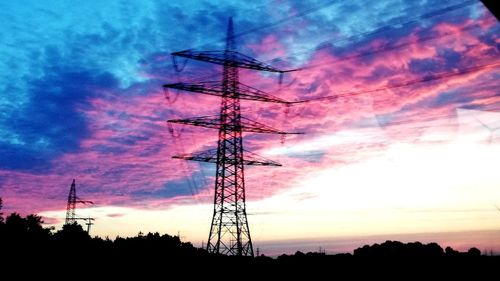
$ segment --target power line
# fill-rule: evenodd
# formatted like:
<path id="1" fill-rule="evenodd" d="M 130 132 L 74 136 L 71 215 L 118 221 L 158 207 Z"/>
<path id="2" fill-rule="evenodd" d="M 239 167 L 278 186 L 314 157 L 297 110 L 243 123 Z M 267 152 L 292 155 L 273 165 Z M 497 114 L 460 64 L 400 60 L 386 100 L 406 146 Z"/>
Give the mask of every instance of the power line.
<path id="1" fill-rule="evenodd" d="M 379 91 L 397 88 L 414 85 L 415 84 L 429 82 L 442 79 L 447 79 L 456 76 L 463 75 L 474 72 L 489 68 L 495 68 L 500 66 L 500 63 L 493 63 L 479 66 L 456 70 L 457 71 L 436 74 L 432 76 L 415 79 L 402 82 L 392 86 L 366 90 L 365 91 L 347 92 L 341 95 L 329 96 L 315 99 L 311 99 L 299 102 L 293 104 L 298 104 L 317 101 L 336 99 L 340 97 L 352 96 L 357 95 Z M 384 124 L 378 124 L 380 127 L 385 127 L 426 122 L 431 122 L 442 119 L 451 118 L 455 117 L 457 114 L 449 114 L 445 115 L 436 115 L 430 118 L 425 119 L 413 120 L 403 120 L 387 122 L 384 122 Z M 489 110 L 493 111 L 500 110 L 500 107 L 496 108 L 485 108 L 485 110 Z M 475 90 L 489 89 L 492 87 L 482 87 Z M 256 110 L 247 110 L 244 112 L 250 113 Z M 297 114 L 293 116 L 297 116 L 301 114 Z"/>
<path id="2" fill-rule="evenodd" d="M 337 2 L 340 2 L 337 0 L 332 0 L 325 3 L 302 11 L 294 15 L 283 18 L 274 22 L 268 23 L 258 27 L 253 28 L 234 34 L 233 37 L 235 39 L 261 30 L 269 28 L 274 27 L 281 24 L 296 18 L 302 17 L 332 5 Z M 218 42 L 225 42 L 226 38 L 221 38 L 210 42 L 202 44 L 204 45 L 200 45 L 196 48 L 202 47 Z"/>
<path id="3" fill-rule="evenodd" d="M 305 10 L 292 16 L 289 16 L 279 20 L 272 23 L 266 24 L 259 27 L 250 29 L 243 32 L 238 33 L 234 35 L 235 38 L 239 37 L 255 32 L 272 27 L 274 27 L 290 20 L 304 16 L 325 8 L 337 2 L 339 2 L 338 0 L 334 0 L 332 1 L 328 1 L 325 3 L 316 7 L 313 7 Z"/>
<path id="4" fill-rule="evenodd" d="M 491 63 L 493 64 L 488 64 L 465 68 L 452 71 L 448 72 L 444 72 L 428 75 L 420 78 L 409 80 L 394 84 L 390 86 L 386 86 L 373 89 L 364 90 L 358 91 L 346 92 L 330 96 L 321 97 L 304 100 L 299 101 L 289 102 L 290 105 L 318 101 L 336 99 L 342 97 L 357 95 L 392 89 L 410 86 L 416 84 L 451 78 L 451 77 L 463 75 L 479 71 L 484 69 L 491 68 L 495 68 L 500 66 L 500 63 Z M 317 67 L 320 65 L 315 65 L 310 68 Z"/>
<path id="5" fill-rule="evenodd" d="M 332 64 L 345 61 L 359 58 L 369 56 L 383 52 L 394 50 L 424 42 L 431 41 L 437 39 L 441 39 L 452 35 L 456 35 L 456 31 L 450 32 L 443 34 L 433 35 L 435 36 L 422 37 L 418 39 L 413 41 L 396 44 L 388 44 L 379 49 L 358 54 L 355 54 L 348 56 L 312 65 L 309 65 L 305 67 L 300 68 L 299 71 L 318 67 Z M 473 26 L 467 26 L 459 30 L 461 31 L 466 31 L 480 28 L 476 25 L 471 25 Z"/>
<path id="6" fill-rule="evenodd" d="M 389 86 L 379 88 L 360 91 L 343 93 L 342 95 L 337 95 L 312 99 L 296 102 L 296 104 L 306 102 L 334 99 L 341 97 L 385 90 L 409 86 L 415 84 L 450 78 L 450 77 L 467 74 L 491 67 L 491 68 L 498 67 L 498 64 L 491 64 L 481 66 L 462 69 L 457 71 L 436 74 L 416 79 L 406 81 Z M 453 11 L 475 3 L 475 1 L 466 1 L 461 3 L 443 8 L 436 11 L 430 12 L 401 23 L 394 23 L 377 28 L 371 31 L 358 34 L 331 42 L 331 43 L 335 43 L 348 40 L 359 39 L 360 36 L 366 36 L 376 34 L 387 30 L 387 27 L 393 27 L 399 25 L 407 25 L 416 22 L 421 19 L 426 19 Z M 350 56 L 321 64 L 322 65 L 361 57 L 375 54 L 380 52 L 392 50 L 421 42 L 433 40 L 440 37 L 436 36 L 428 36 L 415 41 L 392 45 L 388 45 L 381 49 Z M 234 37 L 241 36 L 269 27 L 274 26 L 298 16 L 305 15 L 321 8 L 322 7 L 315 7 L 317 8 L 310 9 L 298 14 L 293 17 L 288 17 L 277 22 L 263 26 L 260 28 L 256 28 L 239 33 Z M 478 27 L 477 25 L 463 28 L 462 30 L 470 30 Z M 302 69 L 306 69 L 321 66 L 318 64 Z M 325 6 L 333 4 L 334 1 L 329 1 Z M 449 33 L 447 34 L 441 35 L 441 37 L 451 35 L 454 33 Z M 278 57 L 268 61 L 269 62 L 279 59 Z M 327 47 L 325 46 L 316 49 L 316 50 Z M 213 77 L 216 75 L 210 75 L 209 77 Z"/>
<path id="7" fill-rule="evenodd" d="M 428 123 L 457 117 L 457 113 L 451 113 L 447 114 L 442 114 L 434 115 L 428 118 L 424 118 L 416 120 L 401 120 L 395 121 L 385 122 L 382 124 L 379 123 L 378 126 L 383 127 L 388 127 L 405 125 L 409 124 L 422 123 Z M 419 126 L 415 128 L 429 128 L 426 126 Z M 500 110 L 499 106 L 496 110 Z M 496 109 L 490 109 L 493 111 Z"/>
<path id="8" fill-rule="evenodd" d="M 301 71 L 314 68 L 332 64 L 355 59 L 374 55 L 383 52 L 390 51 L 406 47 L 420 43 L 430 41 L 437 39 L 441 39 L 452 35 L 456 35 L 456 31 L 443 34 L 441 34 L 419 38 L 413 41 L 408 42 L 404 42 L 397 44 L 387 44 L 382 47 L 378 49 L 357 54 L 353 54 L 348 56 L 339 58 L 324 62 L 299 68 L 295 71 Z M 189 79 L 187 81 L 201 80 L 213 78 L 222 74 L 218 71 L 216 74 L 212 74 L 200 77 Z M 476 25 L 469 25 L 458 30 L 463 31 L 468 31 L 480 28 L 480 26 Z M 267 63 L 280 58 L 276 58 L 263 62 Z"/>
<path id="9" fill-rule="evenodd" d="M 295 102 L 291 102 L 292 104 L 309 103 L 307 102 L 322 101 L 336 99 L 340 97 L 353 96 L 363 94 L 376 92 L 380 91 L 393 89 L 410 86 L 416 84 L 429 82 L 437 80 L 446 79 L 453 77 L 467 74 L 490 68 L 495 68 L 500 66 L 500 62 L 496 62 L 498 63 L 493 63 L 460 69 L 453 71 L 449 72 L 445 72 L 433 74 L 416 79 L 408 80 L 388 86 L 381 87 L 377 88 L 358 91 L 346 92 L 329 96 L 314 98 L 309 99 Z"/>
<path id="10" fill-rule="evenodd" d="M 333 41 L 327 40 L 320 43 L 320 47 L 315 48 L 310 50 L 303 51 L 284 57 L 279 57 L 269 60 L 268 62 L 278 61 L 284 59 L 292 58 L 295 56 L 307 54 L 311 51 L 317 51 L 328 47 L 336 43 L 347 41 L 353 41 L 362 37 L 364 37 L 388 31 L 388 28 L 392 27 L 408 25 L 420 21 L 418 20 L 427 19 L 440 15 L 441 15 L 469 6 L 478 2 L 474 0 L 469 0 L 467 1 L 453 5 L 434 11 L 415 17 L 410 20 L 401 22 L 397 22 L 381 26 L 378 27 L 369 31 L 363 32 L 346 37 L 337 39 Z"/>
<path id="11" fill-rule="evenodd" d="M 187 161 L 183 161 L 182 165 L 180 168 L 181 173 L 183 174 L 191 194 L 195 199 L 198 204 L 201 204 L 198 196 L 201 188 L 193 175 L 196 174 L 195 173 Z M 177 153 L 181 154 L 185 153 L 185 149 L 183 143 L 179 141 L 180 136 L 181 136 L 180 132 L 176 133 L 175 129 L 171 123 L 167 123 L 167 127 L 173 141 L 174 147 L 177 151 Z M 200 166 L 200 171 L 202 168 Z"/>
<path id="12" fill-rule="evenodd" d="M 450 72 L 437 73 L 432 75 L 410 80 L 405 81 L 389 86 L 381 87 L 373 89 L 349 92 L 345 92 L 341 94 L 330 96 L 315 98 L 296 102 L 292 102 L 292 105 L 299 105 L 304 103 L 329 100 L 334 100 L 338 98 L 352 96 L 360 95 L 368 93 L 410 86 L 416 84 L 430 82 L 438 80 L 447 79 L 457 76 L 463 75 L 479 71 L 485 69 L 492 68 L 496 68 L 500 66 L 500 63 L 493 63 L 478 66 L 455 70 Z M 431 118 L 429 119 L 413 121 L 396 121 L 385 123 L 384 122 L 383 127 L 388 126 L 401 125 L 409 123 L 424 122 L 428 122 L 436 120 L 436 119 Z M 446 118 L 450 118 L 455 115 L 445 115 L 439 117 Z M 255 110 L 246 110 L 246 112 L 252 112 Z M 496 108 L 489 110 L 497 110 Z M 485 88 L 490 88 L 488 87 L 482 87 Z"/>
<path id="13" fill-rule="evenodd" d="M 416 23 L 423 19 L 428 19 L 437 16 L 445 14 L 455 10 L 463 8 L 472 4 L 476 4 L 478 2 L 475 0 L 470 0 L 457 4 L 453 5 L 434 11 L 415 17 L 407 21 L 402 22 L 398 22 L 382 26 L 370 31 L 364 32 L 344 38 L 336 40 L 330 43 L 332 44 L 347 41 L 352 41 L 360 37 L 364 37 L 387 31 L 387 28 L 401 25 L 402 26 L 411 24 Z"/>
<path id="14" fill-rule="evenodd" d="M 332 41 L 328 40 L 319 45 L 323 45 L 328 43 L 333 44 L 346 41 L 353 41 L 356 39 L 360 39 L 360 37 L 364 37 L 387 31 L 387 29 L 391 27 L 408 25 L 420 21 L 418 20 L 426 19 L 445 14 L 468 6 L 473 4 L 477 4 L 477 0 L 468 0 L 461 3 L 456 4 L 434 11 L 415 17 L 407 21 L 396 22 L 378 27 L 369 31 L 359 33 Z M 339 0 L 335 0 L 329 1 L 321 5 L 304 10 L 292 16 L 289 16 L 273 22 L 235 34 L 234 38 L 241 37 L 268 28 L 277 26 L 293 19 L 302 17 L 335 4 Z M 287 56 L 285 57 L 280 57 L 269 60 L 268 62 L 279 60 L 292 57 L 293 56 Z M 226 38 L 221 38 L 212 42 L 223 42 Z M 211 42 L 198 46 L 200 47 L 212 44 Z M 312 50 L 317 50 L 327 47 L 323 46 Z M 294 55 L 305 54 L 306 50 L 301 53 L 297 53 Z"/>
<path id="15" fill-rule="evenodd" d="M 443 114 L 435 115 L 430 118 L 426 118 L 418 120 L 393 121 L 382 124 L 378 124 L 379 128 L 383 129 L 394 126 L 398 126 L 407 124 L 426 123 L 445 120 L 458 117 L 456 113 L 452 113 L 448 114 Z M 306 153 L 302 152 L 297 154 L 302 158 L 309 158 L 313 157 L 322 156 L 325 152 L 320 152 Z M 419 125 L 421 126 L 406 127 L 405 130 L 411 130 L 426 129 L 430 128 L 429 126 Z M 391 142 L 387 140 L 381 140 L 376 142 L 378 144 L 388 144 Z M 368 126 L 359 128 L 360 129 L 370 129 L 375 126 Z M 500 110 L 500 106 L 496 108 L 488 109 L 493 111 Z M 453 126 L 449 124 L 445 126 Z M 314 149 L 308 151 L 316 151 Z M 291 153 L 292 155 L 297 153 Z M 400 130 L 402 129 L 397 129 Z"/>
<path id="16" fill-rule="evenodd" d="M 447 13 L 468 6 L 478 2 L 473 0 L 469 0 L 434 11 L 415 17 L 408 21 L 392 23 L 388 25 L 381 26 L 373 30 L 357 34 L 330 42 L 329 40 L 322 43 L 323 46 L 313 49 L 313 51 L 317 51 L 327 47 L 326 43 L 332 44 L 344 41 L 352 41 L 355 39 L 359 39 L 360 36 L 366 36 L 380 33 L 387 30 L 388 27 L 392 27 L 400 25 L 406 25 L 417 22 L 422 19 L 426 19 Z M 375 54 L 381 52 L 397 49 L 418 43 L 433 40 L 442 37 L 451 35 L 454 33 L 450 33 L 439 36 L 431 36 L 419 39 L 419 40 L 411 42 L 393 45 L 389 45 L 381 49 L 350 56 L 332 61 L 306 67 L 298 69 L 298 71 L 328 64 Z M 287 17 L 276 22 L 272 23 L 236 34 L 235 37 L 239 37 L 263 29 L 283 23 L 296 17 L 300 17 L 321 9 L 333 4 L 335 1 L 329 1 L 323 5 L 306 10 L 293 16 Z M 290 56 L 274 58 L 270 60 L 264 61 L 264 63 L 272 62 L 299 55 L 302 53 L 297 53 Z M 220 73 L 212 74 L 202 77 L 202 79 L 208 79 L 220 75 Z M 472 26 L 468 27 L 462 29 L 467 30 L 477 28 L 477 26 Z M 308 53 L 310 51 L 303 51 L 302 54 Z M 201 78 L 193 78 L 197 80 Z"/>
<path id="17" fill-rule="evenodd" d="M 438 114 L 429 116 L 431 117 L 424 118 L 418 117 L 418 119 L 414 118 L 418 115 L 414 114 L 413 116 L 408 117 L 404 120 L 396 120 L 385 122 L 380 122 L 377 120 L 377 124 L 359 127 L 359 129 L 364 129 L 378 127 L 382 129 L 395 126 L 401 126 L 411 124 L 421 124 L 416 126 L 410 127 L 406 127 L 406 129 L 424 129 L 430 127 L 427 125 L 423 125 L 423 123 L 430 123 L 438 121 L 448 120 L 453 118 L 457 118 L 457 113 L 453 112 L 454 113 Z M 500 111 L 500 103 L 496 103 L 498 104 L 494 104 L 483 106 L 479 110 L 490 112 L 493 111 L 493 112 Z M 455 110 L 464 108 L 459 105 L 455 109 Z"/>
<path id="18" fill-rule="evenodd" d="M 243 131 L 286 134 L 285 133 L 241 116 L 240 100 L 252 100 L 256 101 L 286 103 L 286 101 L 275 98 L 260 90 L 239 83 L 239 68 L 282 73 L 286 71 L 273 68 L 243 54 L 236 52 L 236 43 L 234 36 L 232 18 L 229 18 L 226 41 L 226 48 L 222 51 L 203 51 L 199 52 L 189 51 L 176 52 L 171 55 L 184 57 L 215 64 L 222 65 L 223 69 L 222 82 L 175 83 L 162 85 L 166 88 L 181 89 L 208 95 L 221 96 L 220 114 L 214 118 L 206 116 L 183 119 L 169 120 L 169 122 L 218 129 L 218 137 L 217 148 L 187 155 L 174 156 L 173 158 L 212 163 L 216 163 L 216 169 L 213 216 L 207 244 L 207 252 L 243 256 L 254 256 L 252 242 L 246 212 L 244 165 L 275 166 L 282 166 L 278 163 L 262 157 L 243 149 Z"/>

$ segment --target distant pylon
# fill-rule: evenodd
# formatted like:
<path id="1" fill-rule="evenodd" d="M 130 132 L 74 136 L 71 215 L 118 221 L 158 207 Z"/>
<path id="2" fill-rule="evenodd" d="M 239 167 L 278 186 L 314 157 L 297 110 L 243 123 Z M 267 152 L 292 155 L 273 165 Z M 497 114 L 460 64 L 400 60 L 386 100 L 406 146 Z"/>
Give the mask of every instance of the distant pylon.
<path id="1" fill-rule="evenodd" d="M 93 225 L 95 224 L 91 221 L 94 221 L 94 218 L 89 217 L 84 219 L 85 220 L 86 220 L 87 229 L 87 233 L 90 235 L 90 230 L 92 225 Z"/>
<path id="2" fill-rule="evenodd" d="M 93 202 L 92 201 L 82 200 L 76 196 L 76 186 L 75 179 L 73 179 L 68 197 L 67 206 L 67 211 L 66 215 L 65 224 L 72 224 L 76 222 L 76 220 L 81 219 L 76 217 L 76 204 L 78 203 L 87 204 L 93 204 Z"/>
<path id="3" fill-rule="evenodd" d="M 189 50 L 172 53 L 172 55 L 223 65 L 223 76 L 221 82 L 215 81 L 167 84 L 162 87 L 194 92 L 221 97 L 220 114 L 215 116 L 207 116 L 185 119 L 169 120 L 169 122 L 218 129 L 218 142 L 217 149 L 212 149 L 194 154 L 174 156 L 173 158 L 214 163 L 216 164 L 216 170 L 214 204 L 213 216 L 207 244 L 207 250 L 212 253 L 217 253 L 242 256 L 254 256 L 252 242 L 246 213 L 245 194 L 244 165 L 282 166 L 278 163 L 264 158 L 243 149 L 242 131 L 273 134 L 289 134 L 241 116 L 240 105 L 240 100 L 251 100 L 255 101 L 279 103 L 287 105 L 291 103 L 239 82 L 239 68 L 280 73 L 288 72 L 294 70 L 280 70 L 235 51 L 236 47 L 234 35 L 232 18 L 229 18 L 225 50 L 219 51 L 193 51 Z"/>

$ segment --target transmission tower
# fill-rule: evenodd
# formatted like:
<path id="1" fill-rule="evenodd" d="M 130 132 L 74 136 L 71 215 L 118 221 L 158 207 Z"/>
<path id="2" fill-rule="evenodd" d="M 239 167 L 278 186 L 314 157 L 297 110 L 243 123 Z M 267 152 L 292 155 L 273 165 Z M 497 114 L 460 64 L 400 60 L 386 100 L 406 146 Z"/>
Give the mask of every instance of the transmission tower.
<path id="1" fill-rule="evenodd" d="M 92 201 L 82 200 L 76 196 L 76 186 L 75 179 L 73 179 L 68 197 L 67 207 L 67 211 L 66 215 L 65 224 L 72 224 L 81 219 L 82 218 L 77 218 L 75 213 L 76 209 L 76 205 L 77 203 L 88 204 L 93 204 L 93 202 Z"/>
<path id="2" fill-rule="evenodd" d="M 87 233 L 90 234 L 90 232 L 91 226 L 95 224 L 95 223 L 92 222 L 96 219 L 89 217 L 87 218 L 81 218 L 87 222 L 85 223 L 87 226 Z"/>
<path id="3" fill-rule="evenodd" d="M 254 256 L 251 237 L 246 213 L 245 194 L 244 165 L 282 166 L 278 163 L 264 158 L 243 149 L 242 132 L 270 133 L 283 135 L 289 134 L 241 116 L 240 107 L 240 100 L 251 100 L 255 101 L 279 103 L 287 105 L 292 103 L 243 84 L 239 80 L 239 68 L 272 72 L 282 74 L 293 70 L 280 70 L 236 51 L 232 19 L 229 17 L 225 50 L 219 51 L 195 51 L 189 50 L 172 53 L 175 68 L 175 57 L 182 57 L 222 65 L 223 69 L 222 80 L 191 83 L 177 83 L 163 85 L 164 89 L 170 88 L 221 97 L 220 114 L 215 116 L 207 116 L 184 119 L 169 120 L 168 122 L 218 129 L 218 143 L 217 148 L 193 154 L 178 155 L 172 158 L 214 163 L 216 164 L 216 172 L 213 216 L 207 246 L 207 252 L 241 256 Z"/>

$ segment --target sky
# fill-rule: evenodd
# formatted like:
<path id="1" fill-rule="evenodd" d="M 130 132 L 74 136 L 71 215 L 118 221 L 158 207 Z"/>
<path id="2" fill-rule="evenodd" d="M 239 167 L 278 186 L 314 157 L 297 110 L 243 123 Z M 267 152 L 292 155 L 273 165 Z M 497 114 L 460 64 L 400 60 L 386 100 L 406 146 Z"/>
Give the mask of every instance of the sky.
<path id="1" fill-rule="evenodd" d="M 40 214 L 47 225 L 59 228 L 64 221 L 67 197 L 72 179 L 76 179 L 78 197 L 96 202 L 91 206 L 78 206 L 77 216 L 96 218 L 91 234 L 103 237 L 130 236 L 149 231 L 174 234 L 199 246 L 207 238 L 211 219 L 215 165 L 171 159 L 175 155 L 216 148 L 217 132 L 211 129 L 166 124 L 166 120 L 218 114 L 219 97 L 172 90 L 164 93 L 161 86 L 167 83 L 220 80 L 221 66 L 179 58 L 174 63 L 169 53 L 184 50 L 223 50 L 228 17 L 233 16 L 238 51 L 282 69 L 299 69 L 280 78 L 277 74 L 244 70 L 240 71 L 241 82 L 289 101 L 310 100 L 290 106 L 242 100 L 243 116 L 282 130 L 305 134 L 285 136 L 244 133 L 245 149 L 282 163 L 282 167 L 245 167 L 248 220 L 254 245 L 267 254 L 323 249 L 331 253 L 350 251 L 365 244 L 389 240 L 438 242 L 464 251 L 473 246 L 500 253 L 500 121 L 500 23 L 478 0 L 287 1 L 173 1 L 169 0 L 49 1 L 0 1 L 0 180 L 0 196 L 4 202 L 4 213 Z"/>

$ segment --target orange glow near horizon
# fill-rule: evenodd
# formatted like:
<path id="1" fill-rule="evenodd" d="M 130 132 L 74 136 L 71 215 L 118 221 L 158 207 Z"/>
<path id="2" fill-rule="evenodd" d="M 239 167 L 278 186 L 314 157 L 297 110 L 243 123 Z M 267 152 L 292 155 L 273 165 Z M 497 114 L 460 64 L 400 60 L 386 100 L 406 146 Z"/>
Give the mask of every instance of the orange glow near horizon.
<path id="1" fill-rule="evenodd" d="M 323 168 L 303 177 L 287 189 L 267 198 L 247 202 L 252 237 L 256 244 L 277 241 L 300 240 L 307 236 L 310 240 L 344 239 L 375 235 L 380 239 L 422 237 L 431 242 L 433 237 L 424 233 L 442 233 L 435 237 L 449 245 L 475 246 L 472 238 L 465 242 L 458 233 L 500 230 L 500 214 L 494 205 L 500 205 L 500 175 L 496 170 L 500 163 L 500 144 L 485 142 L 490 137 L 470 118 L 482 113 L 461 112 L 457 118 L 461 120 L 459 132 L 450 132 L 451 136 L 442 134 L 443 130 L 436 136 L 434 131 L 421 135 L 422 142 L 392 144 L 377 155 L 364 160 L 339 167 Z M 91 208 L 84 210 L 97 219 L 91 234 L 101 236 L 133 236 L 140 232 L 160 232 L 175 235 L 179 232 L 182 239 L 199 245 L 205 241 L 212 209 L 212 204 L 190 204 L 182 203 L 163 210 L 143 210 L 130 208 L 108 207 Z M 350 141 L 364 130 L 336 134 L 318 139 L 316 146 L 327 147 L 337 145 L 344 138 Z M 500 251 L 497 237 L 478 236 L 480 247 Z M 370 129 L 371 139 L 383 139 L 383 130 Z M 62 219 L 65 212 L 42 212 L 43 216 Z M 294 147 L 270 149 L 269 154 L 288 153 Z M 442 143 L 439 138 L 448 140 Z"/>

